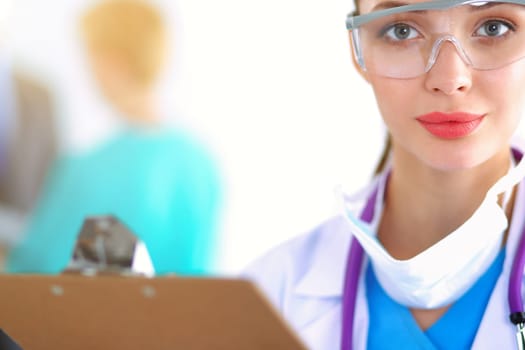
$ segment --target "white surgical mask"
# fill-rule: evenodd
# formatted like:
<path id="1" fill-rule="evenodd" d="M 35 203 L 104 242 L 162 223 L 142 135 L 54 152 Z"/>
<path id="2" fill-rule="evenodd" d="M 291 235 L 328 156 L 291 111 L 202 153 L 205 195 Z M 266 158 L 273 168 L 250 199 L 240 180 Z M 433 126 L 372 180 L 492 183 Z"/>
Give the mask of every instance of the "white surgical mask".
<path id="1" fill-rule="evenodd" d="M 488 268 L 500 250 L 504 233 L 509 224 L 504 210 L 498 203 L 498 194 L 506 193 L 507 202 L 513 186 L 525 177 L 525 156 L 516 167 L 511 166 L 510 170 L 489 189 L 482 203 L 469 219 L 443 239 L 411 259 L 405 260 L 397 260 L 388 253 L 377 239 L 371 225 L 363 222 L 349 212 L 343 194 L 338 194 L 341 200 L 344 216 L 353 234 L 360 243 L 370 259 L 379 283 L 390 297 L 399 303 L 409 307 L 431 309 L 449 305 L 463 295 Z"/>

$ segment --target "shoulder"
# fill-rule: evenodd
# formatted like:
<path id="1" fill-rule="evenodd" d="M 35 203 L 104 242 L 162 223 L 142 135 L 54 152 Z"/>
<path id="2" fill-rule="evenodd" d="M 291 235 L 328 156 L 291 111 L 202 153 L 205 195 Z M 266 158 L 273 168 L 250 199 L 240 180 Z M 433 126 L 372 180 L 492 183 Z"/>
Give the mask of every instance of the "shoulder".
<path id="1" fill-rule="evenodd" d="M 183 178 L 190 182 L 215 184 L 222 183 L 222 170 L 219 162 L 220 158 L 215 153 L 211 144 L 205 139 L 196 134 L 184 129 L 171 128 L 167 128 L 162 134 L 160 142 L 164 145 L 162 153 L 164 158 L 170 163 L 179 178 Z"/>
<path id="2" fill-rule="evenodd" d="M 158 140 L 166 145 L 177 148 L 190 150 L 201 153 L 207 154 L 209 151 L 209 147 L 207 147 L 205 140 L 198 134 L 190 130 L 185 129 L 181 127 L 177 127 L 168 125 L 166 125 L 159 130 L 158 129 L 156 134 Z"/>
<path id="3" fill-rule="evenodd" d="M 341 214 L 330 218 L 308 232 L 281 244 L 253 262 L 244 272 L 244 276 L 254 281 L 266 294 L 278 309 L 285 312 L 289 304 L 296 297 L 303 298 L 307 297 L 324 299 L 323 298 L 341 297 L 348 252 L 352 236 L 350 228 L 345 218 Z M 358 216 L 372 188 L 377 184 L 373 181 L 367 187 L 350 196 L 345 196 L 345 201 L 350 207 L 350 211 Z"/>
<path id="4" fill-rule="evenodd" d="M 286 309 L 284 304 L 291 294 L 300 293 L 301 286 L 308 284 L 311 276 L 319 269 L 323 269 L 326 261 L 334 259 L 334 264 L 346 260 L 346 254 L 350 236 L 344 221 L 341 217 L 336 216 L 327 220 L 307 233 L 283 243 L 256 260 L 244 271 L 243 276 L 255 282 L 265 293 L 279 310 Z M 327 279 L 334 278 L 339 279 L 336 266 L 334 270 L 334 276 L 326 276 Z"/>
<path id="5" fill-rule="evenodd" d="M 182 163 L 187 168 L 203 168 L 215 166 L 215 157 L 211 146 L 207 140 L 192 132 L 184 129 L 170 126 L 166 126 L 151 133 L 142 133 L 140 139 L 149 144 L 150 150 L 156 152 L 159 157 L 169 158 L 174 167 Z"/>

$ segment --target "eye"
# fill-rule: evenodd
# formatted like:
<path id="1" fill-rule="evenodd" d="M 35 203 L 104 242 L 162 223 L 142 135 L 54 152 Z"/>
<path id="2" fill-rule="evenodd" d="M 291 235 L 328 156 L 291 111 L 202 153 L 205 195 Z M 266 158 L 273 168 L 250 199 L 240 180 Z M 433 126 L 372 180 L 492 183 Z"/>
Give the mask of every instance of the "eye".
<path id="1" fill-rule="evenodd" d="M 500 20 L 491 20 L 482 24 L 480 28 L 476 31 L 476 35 L 480 36 L 491 37 L 499 37 L 505 35 L 508 31 L 513 29 L 512 25 Z"/>
<path id="2" fill-rule="evenodd" d="M 384 30 L 383 35 L 390 39 L 394 41 L 399 41 L 412 39 L 417 38 L 419 34 L 418 31 L 411 26 L 405 23 L 398 23 L 388 27 Z"/>

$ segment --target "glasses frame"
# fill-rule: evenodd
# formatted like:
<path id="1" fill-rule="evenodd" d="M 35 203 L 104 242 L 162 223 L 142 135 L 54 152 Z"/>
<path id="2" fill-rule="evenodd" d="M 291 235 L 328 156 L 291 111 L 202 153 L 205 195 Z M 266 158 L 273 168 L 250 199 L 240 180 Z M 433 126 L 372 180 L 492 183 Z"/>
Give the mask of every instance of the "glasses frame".
<path id="1" fill-rule="evenodd" d="M 525 0 L 436 0 L 406 5 L 375 11 L 360 15 L 353 15 L 352 13 L 347 16 L 346 25 L 347 30 L 353 30 L 364 24 L 384 16 L 407 12 L 430 10 L 444 10 L 458 6 L 470 4 L 483 4 L 492 2 L 525 5 Z"/>
<path id="2" fill-rule="evenodd" d="M 347 30 L 351 31 L 352 37 L 352 43 L 353 49 L 357 62 L 365 72 L 366 68 L 360 42 L 358 27 L 362 25 L 379 18 L 400 13 L 430 10 L 444 10 L 463 5 L 474 4 L 483 4 L 495 2 L 521 5 L 525 5 L 525 0 L 432 0 L 434 1 L 429 1 L 405 5 L 379 10 L 360 15 L 348 14 L 346 20 L 346 26 Z"/>

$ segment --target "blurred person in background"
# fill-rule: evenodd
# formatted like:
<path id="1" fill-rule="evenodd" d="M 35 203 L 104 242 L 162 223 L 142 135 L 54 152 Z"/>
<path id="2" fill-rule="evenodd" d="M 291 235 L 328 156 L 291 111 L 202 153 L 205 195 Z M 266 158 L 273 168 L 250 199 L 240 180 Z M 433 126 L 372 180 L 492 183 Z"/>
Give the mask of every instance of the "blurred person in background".
<path id="1" fill-rule="evenodd" d="M 157 8 L 145 1 L 133 0 L 107 0 L 96 4 L 81 16 L 81 34 L 92 72 L 104 96 L 125 123 L 117 135 L 85 154 L 63 156 L 53 168 L 24 241 L 9 253 L 6 265 L 8 272 L 58 273 L 68 265 L 77 235 L 86 216 L 113 214 L 125 223 L 146 245 L 156 274 L 174 273 L 187 274 L 209 273 L 212 268 L 220 194 L 218 172 L 211 156 L 199 141 L 185 132 L 162 125 L 155 97 L 155 83 L 163 68 L 167 47 L 167 33 L 163 19 Z"/>
<path id="2" fill-rule="evenodd" d="M 20 240 L 23 233 L 27 218 L 34 206 L 49 168 L 56 154 L 56 132 L 53 101 L 50 91 L 45 85 L 16 65 L 8 47 L 7 30 L 7 22 L 10 11 L 10 1 L 0 0 L 0 266 L 3 266 L 6 251 Z"/>

